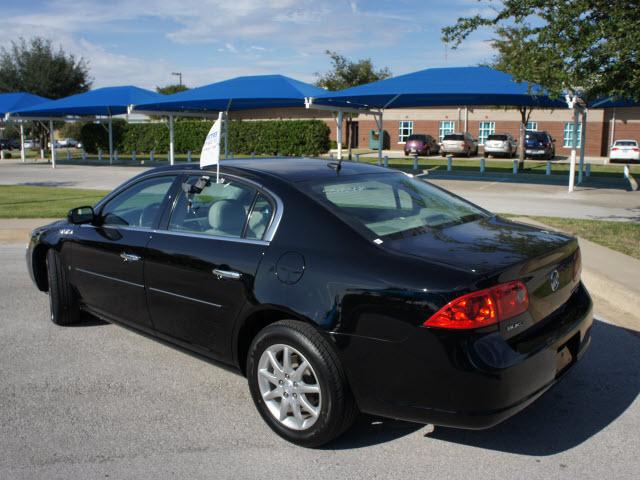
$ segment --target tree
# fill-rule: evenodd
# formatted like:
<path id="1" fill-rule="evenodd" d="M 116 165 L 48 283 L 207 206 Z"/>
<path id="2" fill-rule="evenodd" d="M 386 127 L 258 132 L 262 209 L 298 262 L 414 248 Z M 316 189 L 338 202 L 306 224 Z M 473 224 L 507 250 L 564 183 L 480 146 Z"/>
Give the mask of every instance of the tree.
<path id="1" fill-rule="evenodd" d="M 325 53 L 330 57 L 332 65 L 331 70 L 323 74 L 315 73 L 318 78 L 316 85 L 327 90 L 334 91 L 365 84 L 376 81 L 388 78 L 392 76 L 391 71 L 386 67 L 376 70 L 370 58 L 362 59 L 355 61 L 350 60 L 338 53 L 327 50 Z M 346 140 L 348 147 L 348 158 L 351 159 L 352 155 L 352 143 L 351 138 L 353 133 L 352 122 L 353 118 L 352 115 L 346 115 Z"/>
<path id="2" fill-rule="evenodd" d="M 184 85 L 180 84 L 172 84 L 162 87 L 156 86 L 156 92 L 165 95 L 169 95 L 180 92 L 188 90 L 188 89 L 189 88 Z"/>
<path id="3" fill-rule="evenodd" d="M 50 40 L 39 37 L 35 37 L 27 41 L 23 38 L 11 42 L 11 48 L 0 48 L 0 92 L 26 92 L 49 98 L 56 99 L 88 91 L 91 85 L 87 62 L 82 58 L 77 58 L 73 55 L 65 53 L 61 48 L 55 51 Z"/>
<path id="4" fill-rule="evenodd" d="M 56 99 L 88 91 L 91 85 L 87 61 L 82 58 L 77 58 L 73 55 L 65 53 L 61 48 L 55 51 L 50 40 L 39 37 L 35 37 L 27 41 L 23 38 L 11 42 L 11 48 L 0 48 L 0 92 L 26 92 L 42 96 L 47 98 Z M 41 124 L 34 123 L 33 132 L 41 141 L 41 145 L 46 145 L 44 138 L 45 130 Z"/>
<path id="5" fill-rule="evenodd" d="M 471 34 L 479 29 L 491 29 L 495 35 L 492 45 L 497 54 L 493 67 L 513 75 L 515 80 L 538 84 L 545 88 L 552 97 L 560 97 L 567 91 L 579 92 L 583 99 L 590 100 L 604 96 L 610 96 L 640 100 L 640 27 L 639 2 L 634 0 L 504 0 L 498 7 L 493 1 L 489 8 L 483 10 L 491 13 L 459 18 L 455 24 L 442 29 L 442 40 L 455 49 Z M 526 109 L 521 109 L 522 122 L 526 124 L 528 117 Z"/>
<path id="6" fill-rule="evenodd" d="M 443 40 L 455 48 L 473 32 L 481 28 L 489 28 L 498 35 L 492 42 L 497 54 L 496 66 L 512 75 L 518 80 L 538 83 L 548 89 L 552 95 L 559 96 L 567 89 L 580 89 L 584 97 L 588 99 L 609 95 L 640 100 L 640 16 L 638 12 L 640 5 L 637 0 L 504 0 L 501 7 L 493 10 L 493 14 L 486 16 L 482 14 L 460 18 L 455 25 L 443 28 Z"/>

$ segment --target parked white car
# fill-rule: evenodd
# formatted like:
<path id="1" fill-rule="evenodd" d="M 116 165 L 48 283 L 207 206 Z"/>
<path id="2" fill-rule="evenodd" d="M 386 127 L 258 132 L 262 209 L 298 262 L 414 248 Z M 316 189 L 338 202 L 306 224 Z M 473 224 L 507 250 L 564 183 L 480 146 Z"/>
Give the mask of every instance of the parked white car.
<path id="1" fill-rule="evenodd" d="M 517 142 L 511 134 L 506 133 L 502 134 L 492 134 L 487 137 L 484 146 L 484 156 L 486 159 L 489 155 L 496 156 L 503 156 L 509 158 L 515 157 L 517 149 Z"/>
<path id="2" fill-rule="evenodd" d="M 35 149 L 40 148 L 40 144 L 38 140 L 32 139 L 27 139 L 26 141 L 25 139 L 24 145 L 25 149 Z"/>
<path id="3" fill-rule="evenodd" d="M 632 162 L 640 163 L 640 148 L 636 140 L 625 139 L 621 140 L 616 140 L 611 148 L 610 157 L 610 162 L 614 163 L 619 162 L 627 163 Z"/>

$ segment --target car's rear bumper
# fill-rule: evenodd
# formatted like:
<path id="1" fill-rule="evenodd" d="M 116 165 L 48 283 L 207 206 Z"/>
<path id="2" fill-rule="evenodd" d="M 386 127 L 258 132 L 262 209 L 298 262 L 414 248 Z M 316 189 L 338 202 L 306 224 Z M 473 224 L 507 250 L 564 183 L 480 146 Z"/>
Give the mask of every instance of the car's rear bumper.
<path id="1" fill-rule="evenodd" d="M 505 154 L 511 152 L 511 150 L 508 146 L 500 147 L 491 147 L 485 146 L 484 148 L 484 152 L 487 153 L 496 153 Z"/>
<path id="2" fill-rule="evenodd" d="M 541 395 L 563 376 L 584 353 L 589 345 L 592 322 L 592 302 L 586 290 L 581 284 L 563 313 L 554 316 L 521 335 L 521 339 L 504 340 L 499 332 L 480 334 L 427 329 L 412 327 L 417 332 L 400 342 L 374 340 L 369 338 L 353 337 L 349 339 L 349 348 L 341 351 L 351 384 L 361 410 L 367 413 L 417 422 L 471 429 L 488 428 L 506 419 L 524 408 Z M 566 346 L 572 355 L 572 362 L 566 367 L 558 371 L 558 352 Z M 356 359 L 352 357 L 354 351 L 359 353 Z"/>

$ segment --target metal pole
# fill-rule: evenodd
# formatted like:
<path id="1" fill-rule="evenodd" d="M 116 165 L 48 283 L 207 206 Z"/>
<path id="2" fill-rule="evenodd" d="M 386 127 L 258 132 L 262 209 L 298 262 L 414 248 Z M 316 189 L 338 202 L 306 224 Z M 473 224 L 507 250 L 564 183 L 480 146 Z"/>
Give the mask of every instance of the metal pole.
<path id="1" fill-rule="evenodd" d="M 468 132 L 468 108 L 469 107 L 465 106 L 465 111 L 464 128 L 464 132 Z"/>
<path id="2" fill-rule="evenodd" d="M 109 151 L 109 164 L 112 165 L 113 163 L 113 136 L 112 121 L 112 117 L 109 113 L 108 124 L 108 129 Z"/>
<path id="3" fill-rule="evenodd" d="M 383 114 L 381 110 L 377 117 L 378 134 L 379 138 L 378 143 L 378 165 L 382 165 L 382 153 L 384 142 L 383 119 Z"/>
<path id="4" fill-rule="evenodd" d="M 610 139 L 608 149 L 608 154 L 610 157 L 611 148 L 615 140 L 615 132 L 616 112 L 616 108 L 613 108 L 612 118 L 611 122 L 611 126 Z"/>
<path id="5" fill-rule="evenodd" d="M 568 192 L 573 192 L 575 184 L 575 175 L 576 157 L 577 139 L 577 135 L 579 112 L 575 105 L 573 109 L 574 114 L 572 142 L 572 148 L 570 156 L 570 164 L 569 179 Z"/>
<path id="6" fill-rule="evenodd" d="M 458 116 L 457 118 L 456 131 L 460 131 L 461 115 L 461 109 L 459 106 L 457 109 Z"/>
<path id="7" fill-rule="evenodd" d="M 170 165 L 174 165 L 174 131 L 173 116 L 171 113 L 169 116 L 169 161 Z"/>
<path id="8" fill-rule="evenodd" d="M 20 123 L 20 131 L 21 151 L 21 159 L 22 163 L 25 163 L 26 161 L 25 149 L 24 142 L 24 128 L 22 123 Z"/>
<path id="9" fill-rule="evenodd" d="M 55 150 L 54 133 L 53 122 L 51 119 L 49 122 L 50 137 L 51 147 L 51 156 L 52 168 L 55 168 L 56 164 Z"/>
<path id="10" fill-rule="evenodd" d="M 219 183 L 220 162 L 219 160 L 219 158 L 216 164 L 216 183 Z M 221 110 L 219 113 L 218 120 L 221 124 L 223 121 L 223 116 L 224 114 Z M 201 156 L 201 160 L 202 162 L 202 158 Z"/>
<path id="11" fill-rule="evenodd" d="M 583 180 L 583 176 L 584 162 L 586 143 L 586 130 L 587 112 L 585 108 L 582 112 L 581 126 L 580 153 L 579 165 L 578 180 L 578 184 L 581 184 Z"/>
<path id="12" fill-rule="evenodd" d="M 228 130 L 228 112 L 227 110 L 224 114 L 224 132 L 225 152 L 225 159 L 229 159 L 229 151 Z"/>
<path id="13" fill-rule="evenodd" d="M 339 111 L 336 118 L 336 124 L 337 132 L 336 130 L 337 148 L 337 159 L 340 160 L 342 159 L 342 132 L 343 116 L 343 112 Z"/>

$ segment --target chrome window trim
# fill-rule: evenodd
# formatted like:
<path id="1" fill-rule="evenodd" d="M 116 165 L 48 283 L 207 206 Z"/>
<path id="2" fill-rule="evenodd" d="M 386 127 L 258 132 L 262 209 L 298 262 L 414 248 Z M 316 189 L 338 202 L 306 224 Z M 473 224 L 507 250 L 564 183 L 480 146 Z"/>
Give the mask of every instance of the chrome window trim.
<path id="1" fill-rule="evenodd" d="M 172 230 L 153 230 L 152 233 L 162 234 L 166 234 L 178 236 L 198 238 L 215 240 L 222 241 L 228 241 L 240 243 L 253 244 L 257 245 L 268 246 L 270 242 L 263 240 L 250 239 L 237 237 L 225 236 L 219 236 L 199 233 L 193 232 L 184 232 Z"/>
<path id="2" fill-rule="evenodd" d="M 208 305 L 218 308 L 222 308 L 222 305 L 217 304 L 210 302 L 194 298 L 171 292 L 156 288 L 152 287 L 148 287 L 148 290 L 180 298 L 191 301 Z"/>
<path id="3" fill-rule="evenodd" d="M 118 282 L 137 287 L 144 288 L 144 285 L 139 284 L 106 275 L 98 273 L 92 271 L 77 267 L 75 267 L 75 270 L 84 273 L 95 276 L 114 281 Z"/>

